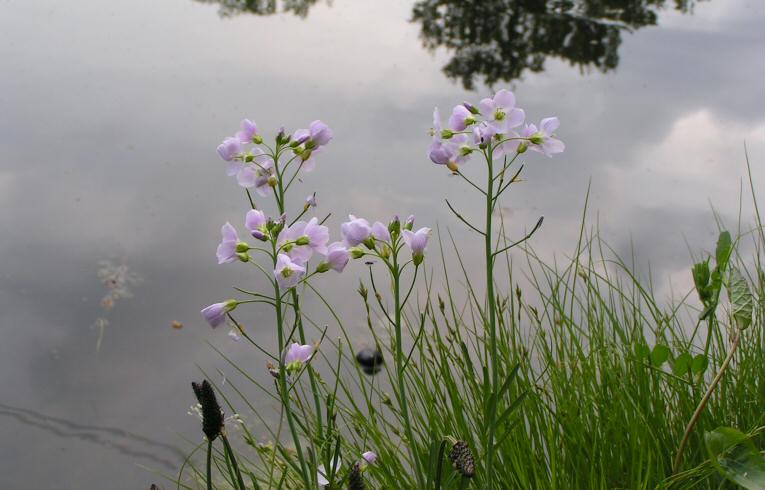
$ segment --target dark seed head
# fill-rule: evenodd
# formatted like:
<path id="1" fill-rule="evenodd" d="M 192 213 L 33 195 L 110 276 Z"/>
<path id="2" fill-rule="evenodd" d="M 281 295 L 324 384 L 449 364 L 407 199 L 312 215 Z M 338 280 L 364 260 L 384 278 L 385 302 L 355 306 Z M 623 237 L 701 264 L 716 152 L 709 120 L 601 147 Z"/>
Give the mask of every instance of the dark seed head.
<path id="1" fill-rule="evenodd" d="M 206 379 L 201 383 L 192 382 L 192 387 L 198 401 L 202 407 L 203 425 L 203 432 L 209 441 L 215 440 L 220 434 L 223 427 L 223 412 L 216 399 L 213 388 Z"/>
<path id="2" fill-rule="evenodd" d="M 475 465 L 473 456 L 468 444 L 464 441 L 457 441 L 452 447 L 449 454 L 449 458 L 456 471 L 468 478 L 474 477 L 475 472 Z"/>
<path id="3" fill-rule="evenodd" d="M 365 490 L 366 487 L 362 477 L 361 464 L 360 462 L 356 462 L 352 468 L 349 474 L 348 481 L 348 490 Z"/>

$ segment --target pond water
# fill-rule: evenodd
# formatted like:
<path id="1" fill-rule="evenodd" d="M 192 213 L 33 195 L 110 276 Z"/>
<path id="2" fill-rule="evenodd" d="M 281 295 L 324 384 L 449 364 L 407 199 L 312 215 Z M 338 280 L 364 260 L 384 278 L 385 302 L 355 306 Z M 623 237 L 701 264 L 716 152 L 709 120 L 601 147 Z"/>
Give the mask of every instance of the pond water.
<path id="1" fill-rule="evenodd" d="M 199 432 L 197 421 L 186 413 L 193 400 L 188 382 L 225 365 L 206 340 L 262 375 L 264 360 L 244 345 L 231 342 L 224 327 L 211 332 L 199 315 L 199 308 L 232 295 L 231 284 L 249 285 L 252 275 L 238 266 L 217 266 L 214 254 L 223 221 L 241 222 L 246 202 L 215 153 L 215 146 L 247 116 L 271 134 L 278 127 L 299 128 L 320 117 L 334 128 L 335 138 L 296 194 L 318 191 L 320 212 L 331 212 L 334 230 L 347 212 L 377 220 L 415 212 L 419 224 L 453 230 L 468 256 L 480 247 L 447 211 L 443 199 L 449 195 L 467 216 L 478 215 L 480 205 L 459 181 L 427 160 L 432 107 L 479 100 L 494 88 L 511 87 L 531 118 L 558 115 L 567 151 L 555 158 L 529 157 L 525 179 L 507 202 L 506 223 L 515 234 L 546 216 L 533 244 L 545 257 L 564 256 L 573 249 L 589 184 L 590 221 L 620 254 L 635 250 L 638 270 L 652 272 L 658 294 L 668 296 L 688 289 L 689 249 L 711 248 L 717 232 L 710 201 L 724 221 L 736 228 L 747 143 L 757 189 L 765 180 L 764 48 L 765 4 L 757 0 L 679 0 L 469 1 L 463 0 L 205 1 L 185 0 L 114 2 L 83 0 L 75 2 L 5 0 L 0 7 L 0 287 L 0 486 L 6 489 L 144 488 L 161 479 L 149 470 L 173 473 Z M 362 318 L 354 291 L 364 266 L 352 265 L 343 276 L 321 278 L 347 318 Z M 266 318 L 255 312 L 246 320 L 265 344 L 273 337 Z M 752 210 L 746 198 L 741 212 L 748 223 Z"/>

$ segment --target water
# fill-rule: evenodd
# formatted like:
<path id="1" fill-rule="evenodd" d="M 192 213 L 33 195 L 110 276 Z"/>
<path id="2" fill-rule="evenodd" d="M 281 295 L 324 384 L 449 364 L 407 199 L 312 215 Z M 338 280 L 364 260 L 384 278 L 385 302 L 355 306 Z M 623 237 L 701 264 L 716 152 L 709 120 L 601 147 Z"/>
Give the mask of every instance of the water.
<path id="1" fill-rule="evenodd" d="M 464 241 L 466 255 L 480 249 L 442 204 L 447 195 L 468 216 L 479 216 L 479 204 L 460 182 L 429 163 L 425 155 L 432 109 L 487 95 L 486 80 L 515 89 L 520 104 L 534 119 L 557 114 L 568 150 L 556 159 L 529 158 L 526 179 L 507 203 L 510 229 L 517 234 L 543 214 L 546 222 L 533 241 L 544 256 L 566 255 L 577 235 L 586 189 L 591 184 L 590 220 L 621 254 L 635 248 L 640 271 L 652 270 L 658 291 L 667 296 L 689 288 L 687 241 L 693 249 L 710 248 L 717 233 L 709 203 L 735 229 L 746 141 L 758 188 L 765 177 L 765 118 L 762 110 L 765 7 L 755 0 L 713 0 L 696 3 L 647 1 L 575 2 L 577 8 L 541 14 L 536 2 L 431 2 L 352 0 L 285 2 L 272 11 L 268 2 L 226 3 L 187 0 L 115 2 L 4 1 L 0 8 L 0 231 L 0 382 L 1 487 L 19 488 L 144 488 L 161 479 L 142 467 L 171 473 L 200 434 L 197 421 L 186 413 L 193 400 L 189 382 L 226 365 L 204 341 L 210 341 L 263 377 L 265 361 L 245 345 L 230 342 L 223 327 L 212 333 L 197 314 L 201 307 L 231 295 L 230 284 L 253 285 L 249 269 L 217 266 L 213 257 L 220 225 L 228 219 L 239 225 L 245 202 L 213 151 L 221 138 L 233 132 L 242 116 L 254 118 L 263 128 L 302 127 L 317 117 L 329 122 L 337 136 L 296 196 L 318 190 L 320 211 L 333 212 L 333 227 L 347 211 L 374 219 L 415 212 L 420 225 L 448 227 Z M 343 276 L 322 277 L 320 284 L 334 293 L 346 318 L 360 318 L 361 306 L 352 293 L 364 266 L 355 263 Z M 243 317 L 264 344 L 272 340 L 269 316 L 251 312 Z"/>

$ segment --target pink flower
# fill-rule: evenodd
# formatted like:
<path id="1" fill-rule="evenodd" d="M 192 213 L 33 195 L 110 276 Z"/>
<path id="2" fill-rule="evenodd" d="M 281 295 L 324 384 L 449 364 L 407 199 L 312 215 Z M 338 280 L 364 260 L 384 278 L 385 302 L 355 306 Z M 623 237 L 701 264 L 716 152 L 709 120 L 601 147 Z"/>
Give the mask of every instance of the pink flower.
<path id="1" fill-rule="evenodd" d="M 431 228 L 424 227 L 414 232 L 407 230 L 402 230 L 402 236 L 405 242 L 410 248 L 415 265 L 418 265 L 422 262 L 427 245 L 428 240 L 431 233 Z"/>
<path id="2" fill-rule="evenodd" d="M 235 137 L 243 143 L 253 143 L 253 138 L 257 133 L 257 125 L 253 122 L 248 119 L 243 119 L 241 122 L 241 130 L 236 133 Z"/>
<path id="3" fill-rule="evenodd" d="M 227 221 L 221 228 L 222 239 L 217 248 L 216 254 L 219 264 L 235 262 L 238 259 L 237 254 L 237 246 L 240 241 L 235 228 Z"/>
<path id="4" fill-rule="evenodd" d="M 221 158 L 227 161 L 231 161 L 235 158 L 241 154 L 242 150 L 241 142 L 238 138 L 228 137 L 217 147 L 217 152 Z"/>
<path id="5" fill-rule="evenodd" d="M 342 273 L 350 258 L 349 251 L 342 242 L 335 242 L 329 245 L 326 257 L 326 263 L 328 267 L 337 272 Z"/>
<path id="6" fill-rule="evenodd" d="M 515 108 L 515 97 L 513 93 L 505 89 L 501 89 L 495 94 L 493 98 L 486 98 L 480 101 L 479 105 L 482 113 L 487 119 L 488 123 L 495 128 L 498 133 L 505 133 L 509 130 L 522 124 L 525 118 L 524 110 Z"/>
<path id="7" fill-rule="evenodd" d="M 355 247 L 368 239 L 372 231 L 368 221 L 362 218 L 358 218 L 353 215 L 349 215 L 349 221 L 341 224 L 341 234 L 346 244 L 350 247 Z"/>
<path id="8" fill-rule="evenodd" d="M 302 368 L 303 364 L 309 362 L 313 355 L 314 351 L 314 347 L 310 345 L 301 345 L 297 343 L 292 343 L 286 351 L 283 357 L 283 363 L 287 371 L 291 374 L 298 371 Z"/>

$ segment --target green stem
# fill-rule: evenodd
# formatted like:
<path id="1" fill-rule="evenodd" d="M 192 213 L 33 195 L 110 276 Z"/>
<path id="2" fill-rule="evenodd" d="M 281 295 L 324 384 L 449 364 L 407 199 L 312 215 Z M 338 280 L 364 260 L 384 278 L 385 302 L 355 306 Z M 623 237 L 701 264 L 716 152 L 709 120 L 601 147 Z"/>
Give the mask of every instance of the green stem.
<path id="1" fill-rule="evenodd" d="M 212 441 L 208 440 L 207 452 L 206 463 L 206 471 L 207 489 L 212 490 Z"/>
<path id="2" fill-rule="evenodd" d="M 309 366 L 307 369 L 308 371 L 312 394 L 313 394 L 316 416 L 318 438 L 320 441 L 323 437 L 322 412 L 319 392 L 314 372 Z M 294 287 L 291 291 L 293 303 L 293 307 L 295 314 L 295 319 L 301 344 L 305 345 L 306 341 L 299 303 L 299 298 L 295 288 Z"/>
<path id="3" fill-rule="evenodd" d="M 494 473 L 494 445 L 496 416 L 498 400 L 496 400 L 498 383 L 496 315 L 496 309 L 494 293 L 494 277 L 493 273 L 494 263 L 492 236 L 492 216 L 494 205 L 493 197 L 494 189 L 493 161 L 492 148 L 489 148 L 486 154 L 488 173 L 486 193 L 486 218 L 484 234 L 485 242 L 486 290 L 488 305 L 488 319 L 490 366 L 491 370 L 491 395 L 489 402 L 486 425 L 488 429 L 488 436 L 485 450 L 487 461 L 486 465 L 487 477 L 487 484 L 490 489 L 494 487 L 493 477 Z"/>
<path id="4" fill-rule="evenodd" d="M 229 457 L 235 473 L 238 485 L 241 490 L 246 490 L 246 488 L 235 457 L 232 449 L 227 438 L 224 434 L 221 434 L 221 438 L 224 443 L 224 448 Z"/>
<path id="5" fill-rule="evenodd" d="M 392 270 L 394 282 L 394 293 L 395 309 L 394 316 L 395 338 L 395 360 L 398 385 L 400 411 L 405 425 L 406 436 L 408 443 L 410 455 L 414 463 L 414 468 L 419 488 L 424 489 L 425 487 L 419 459 L 416 449 L 415 441 L 408 412 L 408 406 L 404 373 L 404 355 L 402 345 L 401 297 L 400 278 L 400 271 L 397 258 L 398 250 L 395 243 L 393 244 L 392 265 Z"/>

